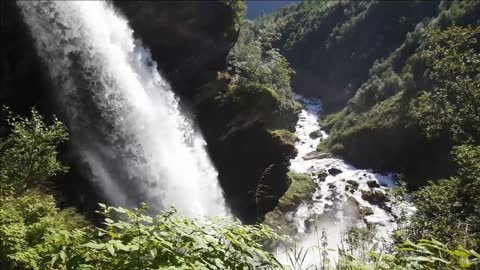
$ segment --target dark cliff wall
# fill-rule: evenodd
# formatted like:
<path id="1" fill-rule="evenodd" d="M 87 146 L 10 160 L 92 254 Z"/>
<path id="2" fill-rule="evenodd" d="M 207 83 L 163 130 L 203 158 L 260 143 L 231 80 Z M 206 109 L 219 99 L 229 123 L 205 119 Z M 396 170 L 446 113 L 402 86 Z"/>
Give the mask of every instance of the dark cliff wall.
<path id="1" fill-rule="evenodd" d="M 127 17 L 136 37 L 142 40 L 146 46 L 151 50 L 153 57 L 157 62 L 160 70 L 168 79 L 172 85 L 175 92 L 183 97 L 191 98 L 198 90 L 198 86 L 208 80 L 208 75 L 226 67 L 226 56 L 236 40 L 238 32 L 232 30 L 232 26 L 235 22 L 235 14 L 232 7 L 221 1 L 113 1 L 119 10 Z"/>
<path id="2" fill-rule="evenodd" d="M 238 35 L 238 18 L 243 15 L 239 1 L 208 1 L 204 2 L 194 1 L 173 2 L 175 1 L 141 2 L 115 1 L 116 5 L 127 17 L 138 38 L 142 39 L 146 46 L 151 50 L 153 58 L 158 62 L 159 68 L 171 83 L 175 92 L 183 98 L 183 104 L 192 110 L 208 144 L 208 150 L 213 161 L 219 172 L 219 179 L 233 213 L 248 223 L 252 223 L 275 206 L 278 198 L 286 191 L 289 159 L 295 155 L 295 148 L 272 135 L 264 122 L 251 116 L 249 112 L 233 109 L 231 105 L 215 99 L 215 95 L 203 98 L 201 102 L 197 102 L 197 97 L 208 91 L 220 93 L 227 91 L 228 86 L 217 80 L 217 72 L 226 70 L 227 64 L 227 54 L 234 45 Z M 258 185 L 262 183 L 268 186 L 269 194 L 273 199 L 265 199 L 260 202 L 255 196 Z M 284 127 L 293 126 L 295 119 L 287 119 Z M 208 84 L 208 90 L 204 86 Z"/>

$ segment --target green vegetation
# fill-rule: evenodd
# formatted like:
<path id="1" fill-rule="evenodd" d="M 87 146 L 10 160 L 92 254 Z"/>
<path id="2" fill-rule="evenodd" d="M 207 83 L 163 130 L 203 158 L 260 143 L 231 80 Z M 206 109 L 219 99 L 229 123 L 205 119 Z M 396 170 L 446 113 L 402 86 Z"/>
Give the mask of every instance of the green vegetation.
<path id="1" fill-rule="evenodd" d="M 219 72 L 216 78 L 202 87 L 202 91 L 196 98 L 197 103 L 217 101 L 222 107 L 227 107 L 231 110 L 243 113 L 245 118 L 252 120 L 260 120 L 270 128 L 285 128 L 290 129 L 295 122 L 296 114 L 300 108 L 300 104 L 293 100 L 293 95 L 290 83 L 290 77 L 294 73 L 286 59 L 275 49 L 271 45 L 273 41 L 279 38 L 279 34 L 273 26 L 258 31 L 253 21 L 242 20 L 238 40 L 228 56 L 229 66 L 228 71 Z"/>
<path id="2" fill-rule="evenodd" d="M 433 137 L 443 133 L 448 133 L 452 140 L 457 143 L 480 143 L 480 93 L 478 89 L 480 85 L 480 56 L 478 48 L 478 39 L 480 35 L 480 27 L 473 28 L 469 27 L 451 27 L 445 30 L 434 28 L 427 31 L 424 44 L 424 48 L 421 52 L 421 57 L 427 69 L 426 78 L 431 86 L 420 93 L 420 96 L 412 101 L 412 114 L 424 131 L 427 137 Z"/>
<path id="3" fill-rule="evenodd" d="M 50 126 L 45 125 L 42 118 L 35 109 L 31 111 L 32 115 L 30 119 L 12 116 L 11 113 L 7 121 L 12 127 L 11 135 L 4 139 L 0 139 L 0 197 L 4 198 L 12 192 L 17 193 L 28 192 L 29 189 L 40 188 L 45 185 L 45 180 L 53 176 L 58 173 L 64 172 L 67 168 L 59 163 L 56 158 L 57 154 L 56 147 L 67 139 L 67 133 L 63 124 L 54 118 L 54 123 Z"/>
<path id="4" fill-rule="evenodd" d="M 282 143 L 283 144 L 289 145 L 295 147 L 295 142 L 298 141 L 298 137 L 293 133 L 289 131 L 284 129 L 279 129 L 281 130 L 275 130 L 271 132 L 272 135 L 275 140 L 280 140 Z"/>
<path id="5" fill-rule="evenodd" d="M 273 227 L 278 228 L 281 232 L 289 235 L 293 235 L 296 233 L 296 229 L 292 227 L 292 225 L 285 221 L 285 215 L 287 212 L 295 210 L 302 202 L 311 200 L 316 188 L 316 185 L 312 178 L 305 174 L 293 172 L 288 172 L 289 182 L 289 186 L 286 192 L 279 200 L 278 204 L 274 210 L 265 216 L 265 222 Z"/>
<path id="6" fill-rule="evenodd" d="M 478 249 L 480 216 L 478 196 L 480 178 L 477 174 L 480 127 L 479 67 L 480 5 L 478 1 L 423 1 L 395 2 L 388 1 L 370 2 L 363 1 L 345 2 L 305 1 L 300 4 L 286 8 L 258 20 L 258 25 L 272 20 L 283 37 L 273 43 L 291 63 L 296 72 L 293 82 L 298 91 L 320 97 L 330 109 L 340 109 L 320 120 L 320 125 L 329 131 L 329 137 L 320 143 L 318 150 L 327 151 L 344 158 L 358 166 L 405 173 L 407 184 L 421 188 L 413 196 L 413 202 L 418 209 L 406 227 L 399 231 L 399 243 L 408 239 L 454 252 L 460 246 L 466 249 Z M 442 241 L 442 245 L 424 240 L 432 238 Z M 457 263 L 452 269 L 464 267 Z M 426 185 L 428 179 L 434 179 Z"/>
<path id="7" fill-rule="evenodd" d="M 56 159 L 58 145 L 67 139 L 66 131 L 62 123 L 55 119 L 52 125 L 46 125 L 40 115 L 33 109 L 31 118 L 25 118 L 9 116 L 8 122 L 12 130 L 9 136 L 1 140 L 0 144 L 2 192 L 0 199 L 0 270 L 31 269 L 253 269 L 272 269 L 281 267 L 272 255 L 264 250 L 262 246 L 264 240 L 277 238 L 273 231 L 264 225 L 246 226 L 228 219 L 211 218 L 188 219 L 178 215 L 172 210 L 168 210 L 153 218 L 145 214 L 146 207 L 142 206 L 132 211 L 127 209 L 102 206 L 99 212 L 104 219 L 101 227 L 89 226 L 81 216 L 71 209 L 58 209 L 54 197 L 46 194 L 47 179 L 66 170 Z"/>
<path id="8" fill-rule="evenodd" d="M 339 247 L 338 259 L 334 262 L 330 261 L 331 250 L 328 249 L 328 240 L 326 232 L 322 232 L 321 236 L 316 232 L 314 241 L 319 245 L 309 249 L 298 248 L 295 246 L 286 251 L 292 269 L 296 270 L 309 269 L 319 269 L 328 270 L 332 269 L 341 270 L 353 270 L 366 269 L 385 270 L 389 269 L 400 270 L 453 269 L 476 269 L 479 265 L 480 254 L 472 250 L 468 250 L 460 246 L 454 249 L 450 249 L 442 243 L 435 240 L 429 240 L 423 239 L 416 243 L 409 241 L 397 245 L 391 249 L 387 248 L 384 240 L 378 240 L 375 238 L 376 230 L 376 226 L 367 226 L 366 228 L 350 227 L 342 238 Z M 305 258 L 314 255 L 317 259 L 318 263 L 307 262 Z"/>
<path id="9" fill-rule="evenodd" d="M 291 183 L 286 193 L 280 198 L 278 206 L 277 206 L 280 211 L 285 212 L 294 210 L 299 205 L 304 201 L 311 200 L 314 190 L 315 192 L 316 185 L 313 181 L 308 175 L 294 172 L 289 172 L 289 176 Z"/>
<path id="10" fill-rule="evenodd" d="M 287 58 L 296 72 L 293 81 L 295 88 L 303 93 L 320 97 L 327 110 L 339 109 L 355 94 L 355 90 L 368 79 L 369 75 L 368 71 L 376 60 L 386 57 L 396 49 L 403 41 L 406 34 L 415 29 L 415 25 L 427 17 L 436 15 L 439 1 L 311 1 L 307 0 L 293 6 L 287 7 L 257 20 L 260 28 L 266 23 L 273 21 L 277 30 L 281 34 L 281 38 L 274 42 L 274 47 L 279 48 L 281 53 Z"/>
<path id="11" fill-rule="evenodd" d="M 454 24 L 476 24 L 475 14 L 480 8 L 477 2 L 452 2 L 441 6 L 441 11 L 436 19 L 419 23 L 413 32 L 407 34 L 403 44 L 386 59 L 377 61 L 371 67 L 368 80 L 360 86 L 345 108 L 320 120 L 320 124 L 330 132 L 330 137 L 319 146 L 323 150 L 329 150 L 359 166 L 387 170 L 393 170 L 405 173 L 410 184 L 417 185 L 424 183 L 424 178 L 439 178 L 451 175 L 456 171 L 451 153 L 453 146 L 459 143 L 474 141 L 477 115 L 475 111 L 477 99 L 475 90 L 478 52 L 477 40 L 478 32 L 477 27 L 450 26 Z"/>
<path id="12" fill-rule="evenodd" d="M 219 2 L 224 4 L 230 8 L 233 14 L 233 24 L 230 25 L 230 29 L 229 29 L 225 32 L 226 38 L 234 42 L 236 40 L 238 33 L 240 30 L 242 20 L 244 15 L 246 11 L 246 6 L 244 1 L 228 0 L 220 0 Z"/>
<path id="13" fill-rule="evenodd" d="M 154 217 L 144 204 L 133 210 L 101 204 L 98 213 L 102 220 L 100 226 L 93 225 L 73 209 L 59 207 L 49 183 L 52 177 L 67 171 L 67 167 L 58 161 L 58 149 L 68 138 L 64 125 L 56 119 L 48 122 L 34 109 L 29 118 L 8 115 L 9 135 L 0 140 L 0 270 L 48 269 L 303 269 L 307 267 L 324 269 L 479 269 L 480 263 L 480 217 L 480 88 L 479 2 L 475 1 L 405 1 L 305 1 L 253 22 L 240 20 L 246 7 L 242 1 L 222 0 L 233 12 L 234 23 L 225 35 L 233 39 L 240 28 L 238 41 L 229 56 L 228 68 L 204 85 L 195 100 L 200 109 L 205 103 L 221 127 L 220 131 L 210 130 L 212 138 L 221 138 L 216 150 L 239 156 L 227 166 L 251 158 L 257 168 L 245 177 L 240 171 L 238 180 L 257 181 L 256 185 L 242 183 L 250 193 L 256 188 L 255 200 L 256 220 L 262 218 L 264 209 L 275 209 L 265 216 L 265 223 L 280 230 L 280 234 L 294 235 L 296 228 L 284 215 L 312 198 L 316 185 L 308 175 L 292 172 L 284 179 L 288 161 L 295 152 L 296 135 L 291 133 L 300 105 L 294 101 L 290 84 L 293 77 L 297 87 L 316 92 L 332 106 L 347 104 L 345 108 L 322 119 L 321 123 L 331 134 L 319 147 L 363 166 L 409 172 L 411 164 L 429 160 L 431 167 L 421 165 L 413 170 L 437 173 L 452 159 L 454 173 L 424 179 L 434 179 L 411 194 L 417 212 L 395 232 L 393 246 L 375 239 L 375 227 L 350 228 L 344 238 L 335 262 L 329 262 L 325 231 L 312 250 L 289 248 L 290 267 L 282 266 L 265 246 L 286 239 L 265 224 L 247 225 L 224 218 L 185 218 L 169 208 Z M 388 198 L 380 191 L 364 191 L 361 196 L 372 203 L 383 204 Z M 268 149 L 257 163 L 251 152 L 233 151 L 246 149 L 254 144 Z M 304 263 L 305 254 L 318 251 L 319 264 L 311 266 Z M 350 187 L 357 189 L 359 182 L 346 180 Z M 240 144 L 235 136 L 252 140 Z M 319 178 L 324 180 L 328 173 L 319 171 Z M 309 136 L 318 137 L 320 132 L 314 131 Z M 414 182 L 407 172 L 406 181 Z M 434 152 L 438 145 L 443 152 Z"/>
<path id="14" fill-rule="evenodd" d="M 31 118 L 9 117 L 8 122 L 11 127 L 11 133 L 1 141 L 1 157 L 13 157 L 20 162 L 26 161 L 37 166 L 18 166 L 13 159 L 7 159 L 1 168 L 2 180 L 3 195 L 0 200 L 0 269 L 18 270 L 27 269 L 290 269 L 280 264 L 264 247 L 265 242 L 282 240 L 271 228 L 261 224 L 246 226 L 229 219 L 212 217 L 191 219 L 180 216 L 173 210 L 167 210 L 154 217 L 146 214 L 147 207 L 143 205 L 133 210 L 101 204 L 98 212 L 103 218 L 102 226 L 98 227 L 91 225 L 72 209 L 59 209 L 52 195 L 47 195 L 48 178 L 66 170 L 56 159 L 58 145 L 67 138 L 64 126 L 55 118 L 52 125 L 46 125 L 42 117 L 33 109 Z M 325 259 L 321 261 L 323 269 L 434 269 L 472 269 L 477 266 L 480 255 L 462 245 L 453 248 L 434 240 L 419 239 L 417 245 L 408 240 L 391 250 L 379 250 L 368 230 L 352 229 L 345 238 L 348 248 L 341 248 L 338 262 L 334 267 Z M 480 149 L 462 146 L 456 152 L 461 168 L 458 179 L 467 190 L 458 189 L 457 198 L 471 198 L 471 193 L 476 194 L 475 201 L 461 206 L 478 212 L 479 192 L 478 177 L 480 173 L 479 163 Z M 287 192 L 280 200 L 278 211 L 285 211 L 311 197 L 316 186 L 309 176 L 290 172 L 291 183 Z M 290 268 L 297 269 L 302 266 L 301 257 L 294 253 Z M 465 213 L 452 211 L 441 214 L 457 221 Z M 476 228 L 478 221 L 472 220 L 465 227 Z M 325 257 L 327 250 L 323 248 L 320 255 Z M 439 199 L 435 199 L 440 204 L 449 202 Z M 431 231 L 432 236 L 441 236 L 435 231 Z M 438 190 L 432 190 L 432 195 L 436 196 Z M 432 207 L 430 203 L 425 203 L 425 208 Z M 302 249 L 300 252 L 317 252 Z M 41 157 L 31 153 L 42 153 Z M 295 248 L 287 252 L 298 252 Z M 42 172 L 37 168 L 46 168 Z"/>
<path id="15" fill-rule="evenodd" d="M 450 178 L 436 182 L 431 182 L 426 186 L 422 188 L 414 194 L 413 202 L 417 208 L 415 215 L 413 215 L 408 226 L 403 232 L 406 238 L 417 240 L 421 238 L 435 238 L 447 244 L 452 248 L 459 245 L 469 248 L 480 249 L 480 146 L 463 145 L 455 148 L 454 154 L 459 168 L 458 175 Z"/>
<path id="16" fill-rule="evenodd" d="M 257 32 L 253 21 L 243 20 L 238 40 L 231 52 L 229 56 L 230 65 L 234 72 L 229 89 L 225 95 L 226 102 L 243 112 L 250 111 L 254 114 L 259 115 L 264 119 L 267 124 L 276 127 L 282 127 L 282 122 L 292 118 L 288 116 L 296 113 L 301 106 L 293 100 L 293 96 L 290 84 L 290 77 L 294 72 L 289 66 L 288 62 L 276 49 L 272 48 L 271 43 L 279 37 L 273 26 L 265 28 Z"/>

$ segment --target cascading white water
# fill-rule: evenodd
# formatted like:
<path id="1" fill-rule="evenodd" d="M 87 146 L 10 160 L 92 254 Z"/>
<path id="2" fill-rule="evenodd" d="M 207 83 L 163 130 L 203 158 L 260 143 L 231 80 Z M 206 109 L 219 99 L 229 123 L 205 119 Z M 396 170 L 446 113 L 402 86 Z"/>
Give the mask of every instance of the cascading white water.
<path id="1" fill-rule="evenodd" d="M 410 204 L 389 201 L 388 190 L 395 186 L 393 174 L 382 175 L 368 170 L 358 169 L 348 164 L 344 160 L 332 157 L 327 154 L 317 152 L 316 148 L 320 141 L 327 138 L 328 134 L 322 130 L 317 121 L 321 112 L 321 102 L 317 99 L 296 95 L 296 99 L 305 105 L 301 112 L 295 129 L 295 133 L 299 140 L 295 143 L 298 154 L 291 162 L 291 171 L 308 174 L 317 185 L 311 200 L 305 201 L 294 211 L 287 213 L 285 219 L 297 229 L 296 239 L 298 245 L 305 249 L 320 245 L 319 233 L 326 232 L 328 243 L 328 248 L 331 252 L 328 256 L 334 262 L 339 259 L 337 251 L 344 233 L 351 226 L 363 227 L 367 224 L 376 224 L 377 240 L 383 239 L 387 245 L 392 232 L 397 226 L 396 217 L 404 213 L 409 214 L 414 210 Z M 304 267 L 319 263 L 318 252 L 308 252 L 304 260 Z M 364 195 L 373 193 L 384 199 L 373 201 Z M 282 246 L 279 250 L 279 259 L 283 262 L 288 263 L 288 258 L 281 252 Z M 310 135 L 313 131 L 320 131 L 319 137 Z"/>
<path id="2" fill-rule="evenodd" d="M 192 123 L 179 111 L 178 102 L 168 84 L 157 71 L 156 63 L 152 60 L 148 51 L 135 40 L 126 20 L 116 13 L 111 4 L 101 1 L 53 1 L 49 2 L 19 1 L 18 4 L 35 41 L 39 54 L 47 65 L 56 89 L 56 95 L 64 110 L 72 141 L 79 155 L 89 170 L 90 176 L 113 204 L 132 207 L 143 200 L 158 210 L 173 205 L 186 215 L 226 215 L 226 209 L 223 196 L 217 180 L 217 173 L 206 152 L 204 139 L 193 129 Z"/>

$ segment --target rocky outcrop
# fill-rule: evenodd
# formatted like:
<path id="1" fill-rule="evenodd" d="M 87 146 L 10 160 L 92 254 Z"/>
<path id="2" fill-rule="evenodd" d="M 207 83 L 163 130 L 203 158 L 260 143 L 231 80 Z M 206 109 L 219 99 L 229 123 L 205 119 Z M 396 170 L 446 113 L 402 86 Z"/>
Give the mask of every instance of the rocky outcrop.
<path id="1" fill-rule="evenodd" d="M 134 29 L 134 35 L 141 40 L 151 50 L 153 58 L 157 61 L 160 70 L 168 79 L 176 93 L 184 97 L 191 97 L 198 93 L 198 87 L 209 80 L 209 75 L 225 68 L 227 55 L 237 39 L 238 33 L 234 28 L 236 14 L 232 8 L 223 1 L 147 1 L 139 3 L 138 1 L 114 1 L 115 6 L 128 18 L 130 26 Z"/>
<path id="2" fill-rule="evenodd" d="M 333 156 L 329 153 L 313 151 L 309 153 L 302 157 L 304 160 L 319 159 L 329 158 Z"/>

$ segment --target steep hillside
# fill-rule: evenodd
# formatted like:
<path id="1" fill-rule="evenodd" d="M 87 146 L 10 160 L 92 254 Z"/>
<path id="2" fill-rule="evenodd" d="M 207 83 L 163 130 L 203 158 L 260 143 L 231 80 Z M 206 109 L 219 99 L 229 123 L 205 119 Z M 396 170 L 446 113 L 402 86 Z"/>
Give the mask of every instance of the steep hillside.
<path id="1" fill-rule="evenodd" d="M 411 101 L 422 90 L 432 89 L 428 77 L 429 68 L 421 56 L 423 48 L 427 45 L 428 29 L 435 27 L 446 29 L 449 25 L 477 25 L 479 10 L 477 2 L 445 1 L 441 2 L 435 1 L 350 1 L 327 2 L 306 1 L 301 4 L 283 9 L 271 15 L 259 19 L 259 25 L 275 24 L 283 37 L 275 44 L 291 63 L 296 72 L 293 81 L 295 90 L 322 98 L 327 112 L 341 111 L 323 118 L 320 124 L 330 132 L 330 137 L 320 145 L 318 149 L 330 151 L 347 159 L 355 165 L 385 171 L 392 170 L 406 174 L 410 183 L 421 184 L 426 179 L 449 175 L 455 170 L 450 153 L 452 145 L 451 138 L 443 134 L 427 137 L 419 122 L 412 117 Z"/>
<path id="2" fill-rule="evenodd" d="M 369 75 L 368 71 L 375 60 L 387 57 L 403 42 L 407 33 L 413 30 L 418 23 L 437 14 L 438 1 L 304 1 L 300 4 L 282 9 L 258 20 L 265 23 L 273 22 L 278 28 L 283 37 L 275 44 L 291 63 L 296 72 L 292 82 L 297 92 L 320 97 L 326 109 L 330 111 L 339 109 L 345 105 L 348 99 L 352 97 L 358 87 L 368 79 Z"/>
<path id="3" fill-rule="evenodd" d="M 361 166 L 368 166 L 383 170 L 396 170 L 404 173 L 414 178 L 409 181 L 417 183 L 419 179 L 438 178 L 452 173 L 455 169 L 452 165 L 450 153 L 452 145 L 455 144 L 448 132 L 442 131 L 433 136 L 429 136 L 421 123 L 421 119 L 427 119 L 426 115 L 414 114 L 418 104 L 411 101 L 425 91 L 430 92 L 435 89 L 435 80 L 431 76 L 434 66 L 427 56 L 428 48 L 437 42 L 431 40 L 435 28 L 446 29 L 453 25 L 465 26 L 478 24 L 480 5 L 476 2 L 446 2 L 441 5 L 441 12 L 435 19 L 418 25 L 414 32 L 408 34 L 406 39 L 399 48 L 386 59 L 381 61 L 377 61 L 370 70 L 369 79 L 357 90 L 355 95 L 343 110 L 322 120 L 323 126 L 331 131 L 331 136 L 320 146 L 343 156 Z M 468 65 L 468 60 L 459 58 L 457 63 L 450 59 L 452 67 L 464 65 Z M 444 117 L 439 109 L 436 117 Z M 478 49 L 477 45 L 473 45 L 471 49 Z M 442 59 L 440 54 L 437 60 Z"/>

